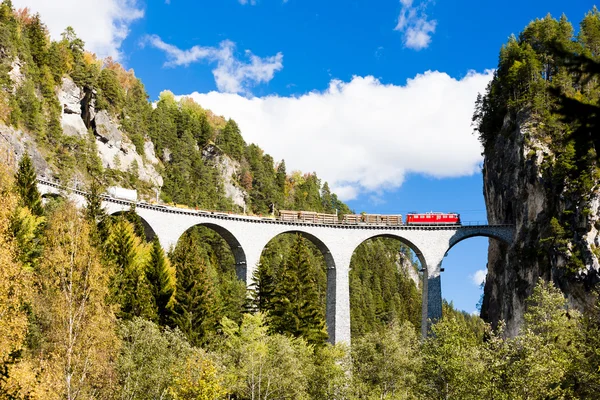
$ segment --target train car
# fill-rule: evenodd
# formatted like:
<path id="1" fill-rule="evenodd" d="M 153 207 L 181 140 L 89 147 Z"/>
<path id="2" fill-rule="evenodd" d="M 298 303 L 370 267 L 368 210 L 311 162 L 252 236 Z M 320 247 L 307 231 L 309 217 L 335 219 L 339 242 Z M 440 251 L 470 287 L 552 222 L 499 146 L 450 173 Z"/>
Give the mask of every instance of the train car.
<path id="1" fill-rule="evenodd" d="M 316 217 L 316 221 L 317 223 L 330 224 L 337 224 L 338 222 L 338 216 L 335 214 L 318 213 Z"/>
<path id="2" fill-rule="evenodd" d="M 409 225 L 460 225 L 460 215 L 456 213 L 428 212 L 426 213 L 408 213 L 406 216 L 406 224 Z"/>
<path id="3" fill-rule="evenodd" d="M 294 222 L 298 221 L 299 212 L 298 211 L 280 210 L 279 211 L 279 218 L 281 221 Z"/>
<path id="4" fill-rule="evenodd" d="M 122 188 L 122 187 L 113 186 L 107 188 L 107 194 L 112 197 L 118 199 L 122 200 L 126 200 L 136 202 L 138 198 L 136 190 Z"/>
<path id="5" fill-rule="evenodd" d="M 342 223 L 345 224 L 354 225 L 358 224 L 362 222 L 362 215 L 360 214 L 346 214 L 343 216 Z"/>
<path id="6" fill-rule="evenodd" d="M 381 223 L 382 223 L 386 225 L 394 225 L 392 226 L 398 225 L 402 225 L 403 223 L 402 219 L 402 215 L 398 214 L 399 215 L 382 215 L 381 218 Z"/>

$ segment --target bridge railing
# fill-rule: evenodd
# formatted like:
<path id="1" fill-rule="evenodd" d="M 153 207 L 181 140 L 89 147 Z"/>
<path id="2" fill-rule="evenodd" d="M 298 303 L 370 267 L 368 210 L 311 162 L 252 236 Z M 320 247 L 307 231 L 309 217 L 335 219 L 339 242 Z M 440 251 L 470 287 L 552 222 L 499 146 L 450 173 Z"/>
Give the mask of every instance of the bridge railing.
<path id="1" fill-rule="evenodd" d="M 483 220 L 479 221 L 461 221 L 461 225 L 466 226 L 475 226 L 488 225 L 488 221 L 486 220 Z"/>
<path id="2" fill-rule="evenodd" d="M 134 205 L 144 208 L 154 209 L 158 211 L 169 212 L 181 212 L 195 215 L 197 214 L 213 216 L 227 216 L 231 218 L 253 218 L 242 215 L 232 215 L 219 212 L 211 212 L 188 209 L 178 209 L 161 205 L 155 205 L 142 202 L 134 202 L 127 200 L 113 198 L 105 194 L 101 194 L 101 198 L 106 201 L 110 201 L 125 204 Z M 76 184 L 71 187 L 65 186 L 55 179 L 43 176 L 37 178 L 37 182 L 63 190 L 65 190 L 87 197 L 88 193 L 80 189 L 80 186 Z M 461 221 L 460 226 L 490 226 L 487 220 L 481 220 L 479 221 Z M 409 228 L 419 228 L 423 226 L 415 225 L 400 225 L 396 227 Z M 277 220 L 269 218 L 261 218 L 261 220 L 267 220 L 275 222 L 279 222 Z M 509 224 L 490 224 L 494 226 L 513 226 Z M 364 225 L 353 225 L 358 227 Z M 443 225 L 439 225 L 438 227 L 445 226 Z M 432 225 L 424 227 L 432 227 Z"/>

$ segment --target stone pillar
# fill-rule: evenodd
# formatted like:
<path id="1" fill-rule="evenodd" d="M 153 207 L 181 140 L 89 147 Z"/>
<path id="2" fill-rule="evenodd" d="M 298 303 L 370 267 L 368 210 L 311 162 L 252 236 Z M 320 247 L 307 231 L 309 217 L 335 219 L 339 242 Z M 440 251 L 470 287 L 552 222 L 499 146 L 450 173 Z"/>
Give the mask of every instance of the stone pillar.
<path id="1" fill-rule="evenodd" d="M 236 270 L 238 278 L 246 283 L 247 289 L 254 289 L 254 274 L 258 266 L 258 265 L 262 251 L 257 253 L 251 249 L 246 254 L 245 260 L 238 260 L 236 256 Z"/>
<path id="2" fill-rule="evenodd" d="M 423 280 L 422 303 L 422 325 L 421 329 L 423 338 L 427 336 L 432 323 L 442 318 L 442 311 L 441 274 L 441 265 L 444 254 L 424 254 L 424 258 L 426 263 L 423 267 L 426 272 Z"/>
<path id="3" fill-rule="evenodd" d="M 349 275 L 350 259 L 351 255 L 340 255 L 334 258 L 330 253 L 325 256 L 328 269 L 327 286 L 326 320 L 329 338 L 329 342 L 333 344 L 341 343 L 345 343 L 349 346 L 351 342 L 350 317 Z"/>

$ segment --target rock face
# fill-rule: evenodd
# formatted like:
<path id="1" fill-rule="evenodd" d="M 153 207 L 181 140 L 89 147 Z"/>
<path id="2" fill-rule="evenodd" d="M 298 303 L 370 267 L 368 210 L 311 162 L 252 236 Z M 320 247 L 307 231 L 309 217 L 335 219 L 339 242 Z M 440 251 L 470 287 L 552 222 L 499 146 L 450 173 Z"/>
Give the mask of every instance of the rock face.
<path id="1" fill-rule="evenodd" d="M 60 88 L 57 92 L 58 101 L 59 101 L 63 109 L 61 120 L 61 124 L 64 134 L 70 136 L 77 136 L 84 137 L 88 134 L 88 130 L 84 122 L 81 117 L 81 105 L 80 103 L 84 96 L 82 90 L 68 77 L 64 77 Z"/>
<path id="2" fill-rule="evenodd" d="M 419 289 L 421 286 L 421 277 L 418 271 L 413 264 L 411 260 L 407 256 L 400 252 L 399 251 L 398 256 L 397 263 L 399 270 L 403 272 L 406 276 L 414 282 L 415 286 Z"/>
<path id="3" fill-rule="evenodd" d="M 154 147 L 151 141 L 147 140 L 144 146 L 145 154 L 145 158 L 138 154 L 134 145 L 125 134 L 121 132 L 116 122 L 112 120 L 106 111 L 103 110 L 96 113 L 94 118 L 95 134 L 97 139 L 96 144 L 98 150 L 98 154 L 104 167 L 115 169 L 122 171 L 135 171 L 141 180 L 148 182 L 155 187 L 159 187 L 163 185 L 163 179 L 154 166 L 159 162 L 154 152 Z"/>
<path id="4" fill-rule="evenodd" d="M 37 149 L 35 142 L 30 135 L 20 130 L 1 124 L 0 125 L 0 158 L 8 164 L 15 167 L 25 152 L 29 154 L 34 168 L 39 175 L 50 177 L 54 175 L 47 162 Z"/>
<path id="5" fill-rule="evenodd" d="M 214 146 L 206 146 L 208 147 L 202 150 L 203 158 L 209 160 L 215 164 L 221 176 L 224 188 L 225 194 L 236 205 L 245 210 L 245 201 L 247 194 L 244 190 L 237 185 L 233 177 L 238 175 L 240 167 L 240 163 L 223 154 Z"/>
<path id="6" fill-rule="evenodd" d="M 531 294 L 538 279 L 553 281 L 565 294 L 571 306 L 583 310 L 594 300 L 589 290 L 599 279 L 598 249 L 600 245 L 599 228 L 599 193 L 597 181 L 592 192 L 582 196 L 568 190 L 568 186 L 557 182 L 555 176 L 555 155 L 550 148 L 548 139 L 538 133 L 538 127 L 528 123 L 526 116 L 518 116 L 516 121 L 506 118 L 501 132 L 486 146 L 483 175 L 484 179 L 484 192 L 489 223 L 506 223 L 515 224 L 516 232 L 515 240 L 510 246 L 491 239 L 488 252 L 488 274 L 485 285 L 481 316 L 495 326 L 503 319 L 506 323 L 506 336 L 516 335 L 523 320 L 526 298 Z M 557 221 L 566 226 L 566 239 L 559 239 Z M 580 267 L 573 269 L 574 263 Z"/>
<path id="7" fill-rule="evenodd" d="M 115 169 L 125 172 L 135 170 L 141 180 L 148 182 L 155 187 L 162 187 L 163 179 L 154 167 L 160 163 L 154 152 L 154 147 L 151 141 L 147 140 L 144 147 L 145 158 L 138 154 L 133 144 L 120 129 L 117 121 L 112 118 L 106 110 L 94 111 L 94 92 L 87 93 L 75 84 L 71 78 L 64 76 L 61 87 L 57 91 L 57 97 L 63 109 L 61 123 L 64 135 L 86 137 L 91 129 L 97 140 L 96 142 L 98 153 L 104 167 Z M 83 120 L 88 120 L 88 124 Z"/>

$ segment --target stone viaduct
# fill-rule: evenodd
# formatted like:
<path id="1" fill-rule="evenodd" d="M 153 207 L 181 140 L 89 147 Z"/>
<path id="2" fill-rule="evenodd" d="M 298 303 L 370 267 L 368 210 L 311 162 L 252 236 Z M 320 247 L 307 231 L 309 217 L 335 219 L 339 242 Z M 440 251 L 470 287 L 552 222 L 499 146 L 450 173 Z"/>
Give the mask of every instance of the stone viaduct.
<path id="1" fill-rule="evenodd" d="M 308 239 L 318 247 L 324 256 L 327 267 L 327 290 L 326 321 L 330 341 L 334 343 L 345 342 L 350 344 L 350 312 L 349 275 L 351 258 L 356 248 L 367 240 L 378 237 L 393 237 L 410 247 L 414 251 L 421 263 L 423 273 L 422 298 L 422 335 L 426 335 L 429 322 L 442 318 L 442 300 L 440 275 L 442 261 L 448 250 L 461 241 L 474 236 L 483 236 L 511 243 L 514 235 L 514 227 L 509 225 L 441 226 L 405 226 L 321 224 L 279 221 L 275 219 L 152 205 L 139 201 L 135 206 L 136 212 L 142 219 L 149 236 L 156 235 L 166 250 L 174 246 L 185 231 L 194 226 L 201 225 L 211 229 L 220 234 L 230 247 L 235 259 L 237 275 L 249 286 L 263 250 L 272 239 L 283 233 L 297 233 Z M 85 205 L 87 193 L 73 189 L 67 189 L 55 183 L 39 179 L 38 186 L 42 196 L 57 195 L 68 197 L 81 206 Z M 128 211 L 133 206 L 132 202 L 104 196 L 102 204 L 107 213 L 112 214 Z"/>

